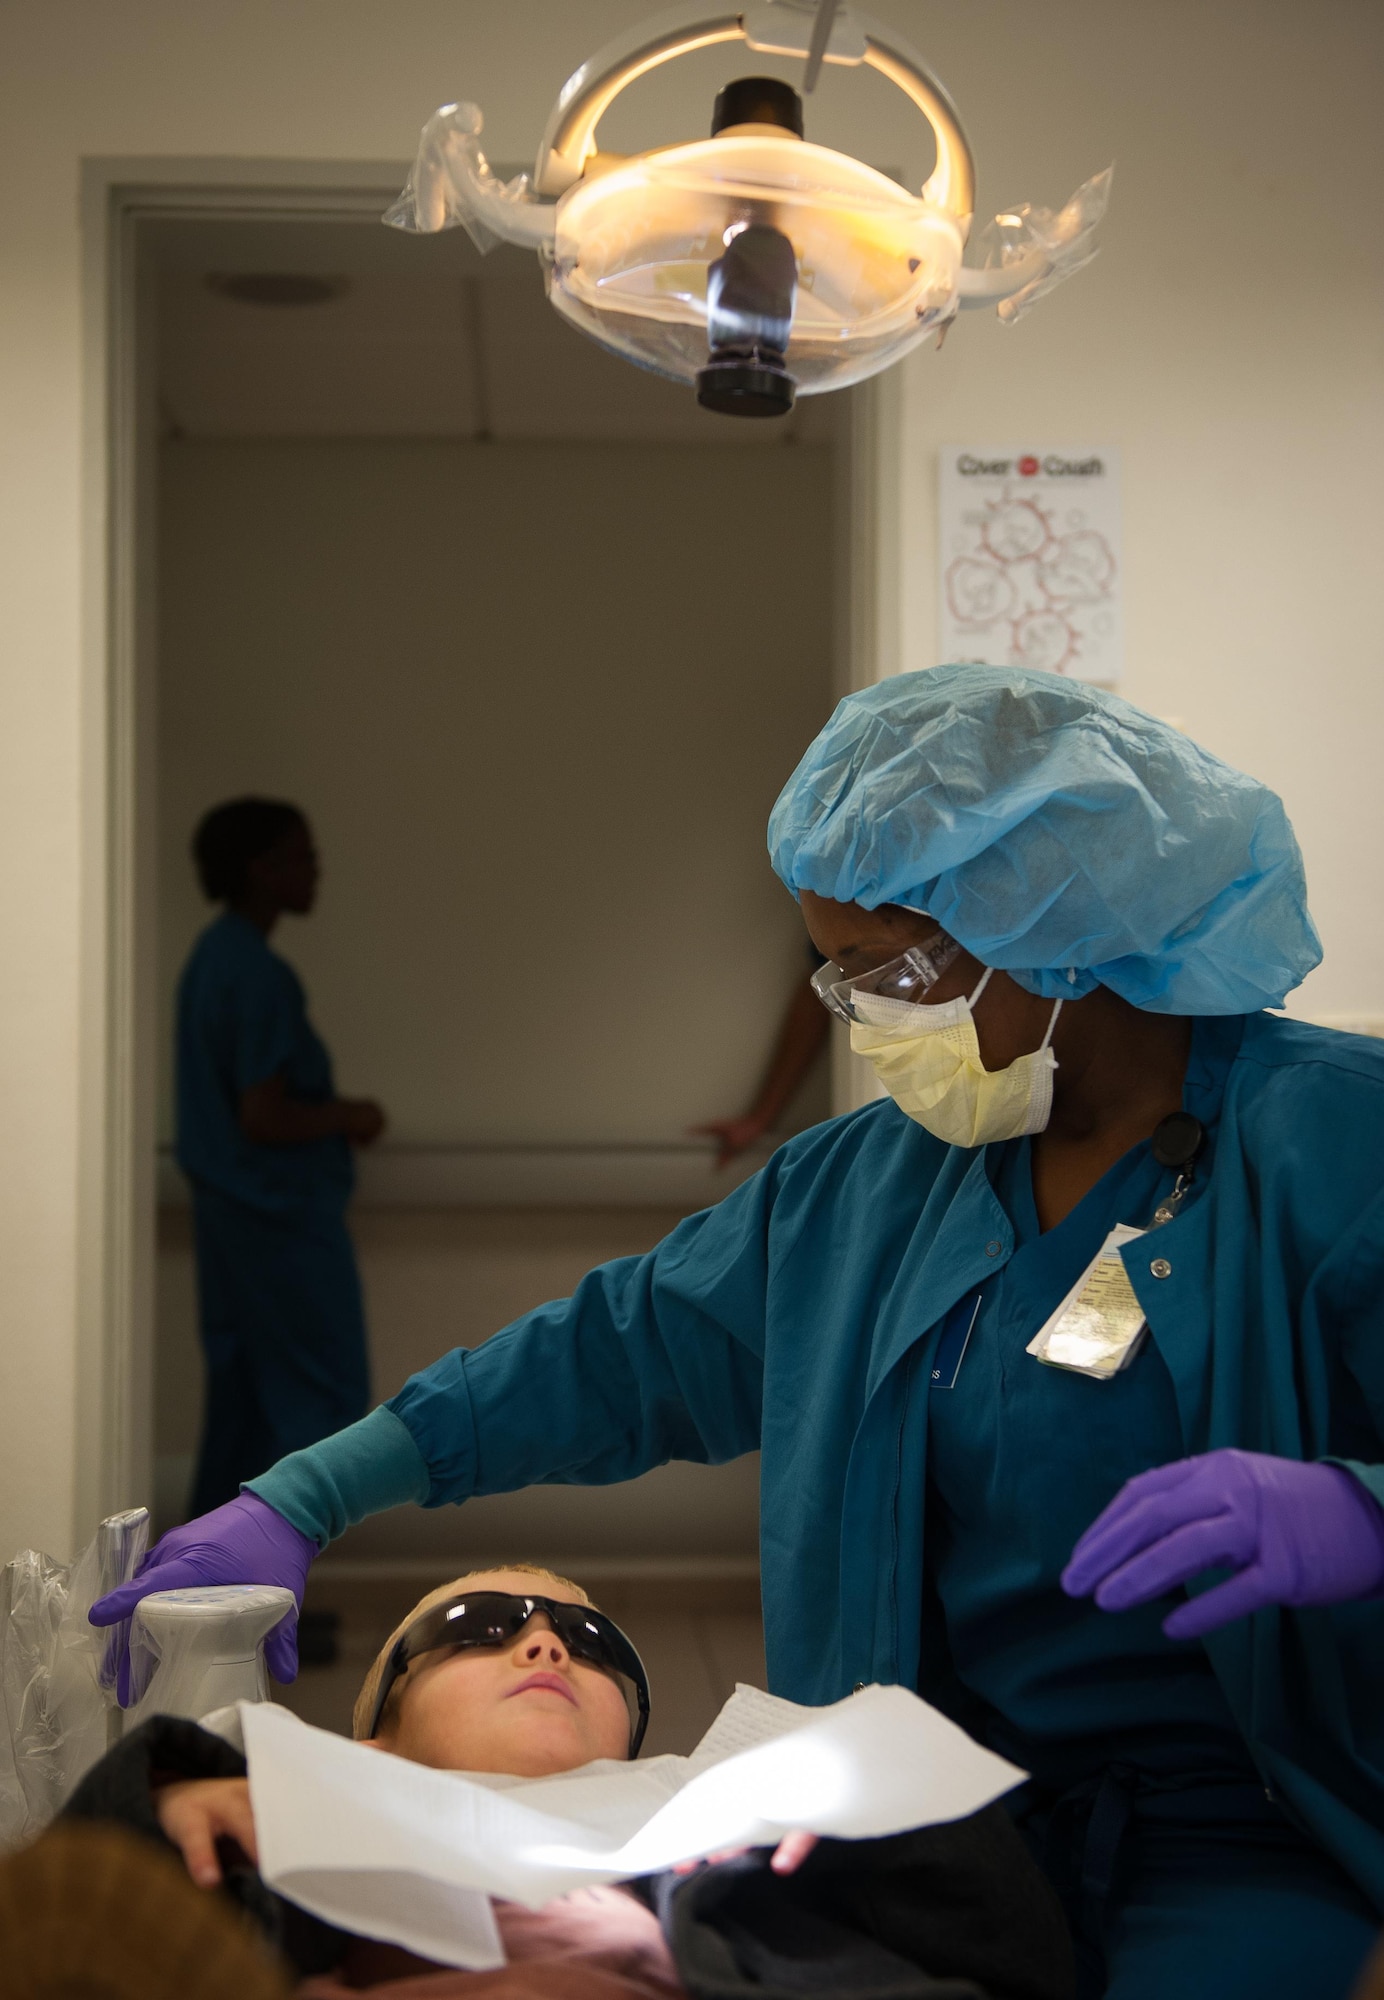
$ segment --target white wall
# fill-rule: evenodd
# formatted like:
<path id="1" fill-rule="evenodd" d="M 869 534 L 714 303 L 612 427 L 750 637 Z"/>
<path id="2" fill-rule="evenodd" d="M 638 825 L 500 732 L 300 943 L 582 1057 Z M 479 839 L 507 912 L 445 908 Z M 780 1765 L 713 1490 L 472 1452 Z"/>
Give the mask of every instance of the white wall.
<path id="1" fill-rule="evenodd" d="M 932 657 L 932 456 L 938 440 L 1043 428 L 1118 443 L 1125 453 L 1130 693 L 1281 787 L 1302 833 L 1329 959 L 1306 996 L 1317 1011 L 1378 1010 L 1384 1000 L 1384 931 L 1370 864 L 1379 845 L 1377 753 L 1384 704 L 1376 578 L 1380 442 L 1376 88 L 1384 17 L 1358 0 L 1172 0 L 1153 8 L 1100 0 L 983 0 L 949 11 L 915 0 L 877 0 L 878 10 L 923 44 L 961 104 L 979 155 L 982 212 L 1026 196 L 1053 202 L 1113 156 L 1119 166 L 1104 258 L 1011 333 L 973 322 L 908 367 L 899 461 L 904 517 L 899 659 L 912 666 Z M 6 1274 L 0 1349 L 0 1544 L 71 1542 L 77 1473 L 78 1255 L 93 1256 L 98 1217 L 79 1207 L 79 1081 L 101 990 L 103 607 L 83 599 L 83 562 L 100 563 L 104 467 L 85 454 L 80 163 L 85 156 L 200 156 L 251 162 L 399 160 L 434 104 L 467 93 L 482 102 L 496 159 L 528 156 L 559 81 L 608 33 L 642 15 L 640 0 L 514 0 L 503 8 L 430 0 L 309 0 L 192 8 L 173 0 L 54 0 L 7 13 L 0 82 L 0 622 L 0 926 L 10 957 L 0 999 L 0 1269 Z M 884 112 L 873 89 L 852 115 L 842 78 L 814 129 L 883 163 L 915 168 L 905 113 Z M 705 78 L 681 97 L 681 130 L 702 126 Z M 649 101 L 672 102 L 682 85 L 673 75 L 649 87 Z"/>
<path id="2" fill-rule="evenodd" d="M 1281 791 L 1305 852 L 1310 898 L 1327 956 L 1289 1004 L 1304 1014 L 1384 1017 L 1384 902 L 1366 871 L 1384 836 L 1377 748 L 1384 722 L 1384 627 L 1378 616 L 1384 385 L 1379 339 L 1384 253 L 1364 219 L 1379 186 L 1377 82 L 1384 56 L 1384 11 L 1366 4 L 1104 6 L 1071 1 L 1039 9 L 983 7 L 940 14 L 928 44 L 967 112 L 980 167 L 982 213 L 1031 190 L 1051 201 L 1111 159 L 1117 169 L 1101 259 L 1011 330 L 979 314 L 955 328 L 942 354 L 919 356 L 904 368 L 907 440 L 902 667 L 935 662 L 935 451 L 943 442 L 1010 440 L 1112 442 L 1122 452 L 1128 696 Z M 978 44 L 982 19 L 994 30 L 987 63 Z"/>
<path id="3" fill-rule="evenodd" d="M 344 1089 L 378 1094 L 391 1114 L 390 1142 L 425 1146 L 679 1144 L 692 1122 L 734 1113 L 753 1091 L 784 1002 L 805 971 L 802 921 L 768 865 L 763 828 L 777 792 L 831 705 L 831 453 L 823 446 L 748 452 L 695 446 L 301 442 L 167 444 L 162 459 L 160 746 L 161 1047 L 170 1051 L 173 983 L 194 934 L 209 919 L 188 859 L 189 832 L 207 806 L 249 790 L 301 801 L 325 859 L 319 910 L 274 936 L 301 970 Z"/>
<path id="4" fill-rule="evenodd" d="M 187 835 L 208 804 L 250 790 L 302 801 L 326 860 L 319 910 L 274 935 L 301 970 L 344 1089 L 377 1092 L 391 1113 L 384 1153 L 422 1147 L 446 1186 L 448 1150 L 492 1147 L 550 1149 L 578 1201 L 598 1200 L 576 1148 L 678 1147 L 691 1122 L 738 1109 L 754 1088 L 788 991 L 805 975 L 802 922 L 768 866 L 762 827 L 782 781 L 831 705 L 831 453 L 823 446 L 748 452 L 677 444 L 604 446 L 303 441 L 167 443 L 161 458 L 159 709 L 159 1048 L 165 1054 L 161 1131 L 169 1137 L 174 985 L 191 940 L 210 915 L 193 879 Z M 381 1212 L 371 1205 L 390 1163 L 371 1153 L 355 1218 L 378 1397 L 450 1346 L 472 1346 L 528 1308 L 569 1292 L 591 1264 L 652 1246 L 679 1212 Z M 546 1488 L 454 1511 L 400 1510 L 349 1538 L 346 1558 L 487 1556 L 754 1558 L 756 1464 L 663 1469 L 631 1491 Z M 156 1323 L 155 1489 L 162 1523 L 181 1517 L 200 1417 L 201 1376 L 187 1217 L 165 1212 L 160 1229 Z M 827 1112 L 825 1065 L 793 1109 L 800 1124 Z M 726 1186 L 700 1158 L 688 1164 L 712 1200 Z M 540 532 L 557 496 L 569 496 L 560 535 Z M 789 591 L 760 589 L 760 576 L 795 579 Z M 632 1176 L 647 1188 L 648 1158 L 637 1151 Z"/>

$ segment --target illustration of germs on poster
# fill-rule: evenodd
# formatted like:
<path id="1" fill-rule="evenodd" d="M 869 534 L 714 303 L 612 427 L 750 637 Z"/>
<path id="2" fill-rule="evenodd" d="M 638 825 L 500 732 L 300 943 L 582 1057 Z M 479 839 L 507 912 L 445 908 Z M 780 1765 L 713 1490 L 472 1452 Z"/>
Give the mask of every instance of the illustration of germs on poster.
<path id="1" fill-rule="evenodd" d="M 939 554 L 940 662 L 971 661 L 1049 670 L 1113 688 L 1120 681 L 1122 665 L 1121 564 L 1118 457 L 1114 450 L 946 449 L 940 456 Z"/>

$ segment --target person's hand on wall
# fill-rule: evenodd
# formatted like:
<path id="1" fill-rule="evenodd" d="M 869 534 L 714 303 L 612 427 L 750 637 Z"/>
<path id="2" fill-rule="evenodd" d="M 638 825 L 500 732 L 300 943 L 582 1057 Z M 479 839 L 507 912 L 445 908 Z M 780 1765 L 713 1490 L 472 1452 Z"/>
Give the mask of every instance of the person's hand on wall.
<path id="1" fill-rule="evenodd" d="M 708 1136 L 718 1141 L 717 1170 L 723 1169 L 771 1130 L 814 1066 L 830 1035 L 830 1018 L 807 982 L 795 991 L 781 1022 L 768 1072 L 753 1104 L 738 1117 L 713 1121 L 690 1128 L 693 1136 Z"/>
<path id="2" fill-rule="evenodd" d="M 366 1148 L 375 1143 L 387 1128 L 386 1114 L 378 1102 L 368 1099 L 343 1099 L 338 1101 L 345 1118 L 345 1135 L 352 1144 Z"/>
<path id="3" fill-rule="evenodd" d="M 280 1072 L 242 1091 L 239 1101 L 239 1120 L 242 1131 L 253 1143 L 270 1146 L 288 1146 L 314 1143 L 326 1138 L 343 1137 L 356 1146 L 372 1145 L 387 1127 L 385 1110 L 375 1100 L 335 1097 L 322 1102 L 297 1099 L 289 1094 L 286 1077 Z"/>
<path id="4" fill-rule="evenodd" d="M 718 1141 L 716 1164 L 718 1170 L 723 1169 L 760 1139 L 769 1128 L 770 1120 L 756 1109 L 737 1117 L 690 1127 L 690 1135 L 710 1137 Z"/>
<path id="5" fill-rule="evenodd" d="M 223 1840 L 232 1840 L 252 1865 L 258 1861 L 256 1837 L 248 1780 L 226 1778 L 172 1782 L 155 1793 L 154 1805 L 159 1824 L 166 1837 L 180 1850 L 190 1878 L 201 1887 L 213 1887 L 223 1880 L 223 1871 L 216 1844 Z"/>

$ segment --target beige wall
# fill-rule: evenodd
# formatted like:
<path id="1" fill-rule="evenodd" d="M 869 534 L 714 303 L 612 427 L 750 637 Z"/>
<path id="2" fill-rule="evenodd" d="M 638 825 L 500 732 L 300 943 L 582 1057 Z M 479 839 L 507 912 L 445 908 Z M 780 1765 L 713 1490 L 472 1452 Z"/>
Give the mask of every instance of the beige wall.
<path id="1" fill-rule="evenodd" d="M 171 1055 L 174 982 L 208 910 L 192 879 L 187 833 L 209 803 L 250 789 L 303 801 L 327 864 L 319 910 L 274 937 L 301 970 L 344 1088 L 378 1092 L 392 1118 L 385 1150 L 507 1147 L 562 1148 L 677 1146 L 692 1121 L 736 1109 L 752 1090 L 788 990 L 804 975 L 803 927 L 768 865 L 762 832 L 773 797 L 831 703 L 831 455 L 824 446 L 746 453 L 677 445 L 576 446 L 294 442 L 168 443 L 161 461 L 159 709 L 159 1048 Z M 472 1346 L 531 1306 L 568 1293 L 591 1264 L 652 1246 L 679 1212 L 384 1210 L 370 1204 L 380 1160 L 355 1217 L 378 1395 L 454 1345 Z M 551 1559 L 755 1556 L 756 1463 L 717 1469 L 666 1467 L 631 1490 L 548 1488 L 437 1513 L 405 1508 L 356 1532 L 338 1555 L 449 1560 L 517 1552 Z M 161 1218 L 156 1305 L 155 1488 L 162 1522 L 181 1517 L 202 1403 L 188 1216 L 167 1210 Z M 561 534 L 544 543 L 534 522 L 557 494 L 577 496 Z M 794 1108 L 798 1123 L 826 1114 L 825 1065 Z M 170 1062 L 163 1061 L 161 1134 L 171 1133 Z M 788 593 L 757 589 L 759 575 L 796 577 Z"/>
<path id="2" fill-rule="evenodd" d="M 1373 228 L 1381 15 L 1361 0 L 1173 0 L 1154 8 L 1087 0 L 981 0 L 949 12 L 914 0 L 878 0 L 878 10 L 922 42 L 960 102 L 978 152 L 982 211 L 1028 196 L 1051 202 L 1115 156 L 1116 196 L 1103 259 L 1013 332 L 971 322 L 907 367 L 898 463 L 903 516 L 897 632 L 879 665 L 926 664 L 933 652 L 931 513 L 936 442 L 1037 428 L 1120 444 L 1125 457 L 1130 693 L 1280 786 L 1302 833 L 1330 958 L 1307 996 L 1316 1011 L 1378 1011 L 1384 1001 L 1384 932 L 1370 864 L 1379 845 L 1380 674 L 1377 563 L 1379 232 Z M 192 8 L 173 0 L 54 0 L 6 12 L 0 76 L 0 689 L 0 926 L 9 956 L 0 999 L 0 1268 L 3 1272 L 0 1542 L 70 1543 L 78 1470 L 76 1370 L 89 1365 L 95 1320 L 78 1320 L 76 1273 L 100 1218 L 79 1208 L 81 1037 L 101 997 L 103 606 L 83 598 L 84 563 L 100 562 L 103 464 L 84 452 L 84 374 L 80 163 L 85 155 L 324 161 L 398 160 L 436 102 L 467 93 L 482 102 L 496 158 L 528 156 L 560 79 L 607 33 L 644 13 L 639 1 L 514 0 L 503 8 L 440 1 L 316 0 Z M 904 115 L 881 111 L 871 90 L 856 114 L 821 104 L 819 135 L 917 172 Z M 679 129 L 701 127 L 706 79 L 688 79 Z M 669 103 L 683 79 L 667 77 L 648 94 Z"/>
<path id="3" fill-rule="evenodd" d="M 169 444 L 162 455 L 160 739 L 160 1046 L 170 1049 L 173 984 L 191 940 L 210 915 L 192 877 L 187 836 L 207 805 L 252 789 L 303 802 L 325 858 L 321 903 L 309 922 L 285 921 L 274 940 L 300 967 L 344 1089 L 377 1093 L 391 1113 L 390 1142 L 425 1146 L 677 1144 L 693 1122 L 734 1112 L 753 1090 L 785 998 L 805 969 L 802 922 L 768 865 L 763 829 L 776 793 L 831 706 L 831 455 L 824 446 L 749 452 L 690 446 L 294 442 Z M 561 495 L 562 531 L 543 531 Z"/>

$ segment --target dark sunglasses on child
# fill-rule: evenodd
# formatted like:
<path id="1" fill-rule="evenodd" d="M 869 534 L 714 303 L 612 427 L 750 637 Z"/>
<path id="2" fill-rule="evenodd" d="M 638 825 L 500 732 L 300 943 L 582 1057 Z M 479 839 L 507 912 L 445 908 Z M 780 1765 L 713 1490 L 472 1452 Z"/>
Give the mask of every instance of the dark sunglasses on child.
<path id="1" fill-rule="evenodd" d="M 535 1596 L 483 1591 L 461 1594 L 436 1605 L 411 1622 L 392 1647 L 375 1701 L 366 1735 L 374 1737 L 391 1690 L 415 1659 L 438 1650 L 498 1649 L 513 1642 L 537 1613 L 543 1613 L 572 1659 L 611 1674 L 622 1688 L 630 1718 L 630 1758 L 636 1757 L 647 1728 L 650 1710 L 648 1675 L 633 1644 L 612 1620 L 590 1606 Z"/>

